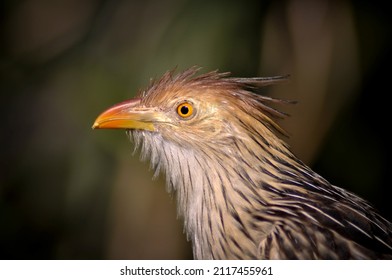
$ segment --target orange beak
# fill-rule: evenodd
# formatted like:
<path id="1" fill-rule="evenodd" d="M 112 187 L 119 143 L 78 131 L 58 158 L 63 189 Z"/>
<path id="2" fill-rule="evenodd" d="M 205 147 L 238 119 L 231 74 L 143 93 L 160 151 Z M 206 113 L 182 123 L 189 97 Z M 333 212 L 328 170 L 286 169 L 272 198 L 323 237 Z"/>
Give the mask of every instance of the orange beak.
<path id="1" fill-rule="evenodd" d="M 115 105 L 111 107 L 98 116 L 94 123 L 92 127 L 94 129 L 137 129 L 154 131 L 154 121 L 157 120 L 158 114 L 151 108 L 142 107 L 140 103 L 141 99 L 136 97 L 135 99 L 131 99 Z"/>

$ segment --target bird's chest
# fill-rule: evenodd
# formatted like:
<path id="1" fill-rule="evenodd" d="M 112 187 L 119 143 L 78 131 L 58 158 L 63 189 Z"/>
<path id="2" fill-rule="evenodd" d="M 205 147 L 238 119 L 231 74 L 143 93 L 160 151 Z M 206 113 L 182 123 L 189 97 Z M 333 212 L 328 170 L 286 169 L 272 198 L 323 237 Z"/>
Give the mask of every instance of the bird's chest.
<path id="1" fill-rule="evenodd" d="M 221 213 L 212 211 L 208 211 L 200 220 L 200 224 L 192 236 L 194 259 L 257 259 L 260 241 L 264 238 L 270 227 L 266 225 L 263 230 L 256 226 L 248 219 L 244 213 L 238 212 L 236 214 L 230 213 Z"/>

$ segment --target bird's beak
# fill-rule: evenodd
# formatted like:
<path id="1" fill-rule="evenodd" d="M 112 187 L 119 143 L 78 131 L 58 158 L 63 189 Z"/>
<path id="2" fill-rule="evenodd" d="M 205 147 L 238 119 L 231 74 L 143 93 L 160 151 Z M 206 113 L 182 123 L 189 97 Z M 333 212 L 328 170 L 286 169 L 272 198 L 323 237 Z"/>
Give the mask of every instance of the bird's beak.
<path id="1" fill-rule="evenodd" d="M 157 113 L 148 108 L 140 106 L 140 98 L 134 98 L 115 105 L 111 107 L 98 116 L 94 123 L 92 127 L 94 129 L 136 129 L 154 131 L 154 126 L 153 122 L 157 119 L 156 118 Z"/>

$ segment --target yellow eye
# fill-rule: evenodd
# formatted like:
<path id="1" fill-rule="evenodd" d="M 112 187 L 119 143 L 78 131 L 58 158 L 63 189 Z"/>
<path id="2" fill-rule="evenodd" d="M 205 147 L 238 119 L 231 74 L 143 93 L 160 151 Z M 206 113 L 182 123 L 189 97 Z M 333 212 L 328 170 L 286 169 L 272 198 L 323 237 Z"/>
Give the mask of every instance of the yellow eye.
<path id="1" fill-rule="evenodd" d="M 191 104 L 187 102 L 183 102 L 185 103 L 181 103 L 177 108 L 177 112 L 179 116 L 183 118 L 187 118 L 191 116 L 193 113 L 193 108 L 192 104 Z"/>

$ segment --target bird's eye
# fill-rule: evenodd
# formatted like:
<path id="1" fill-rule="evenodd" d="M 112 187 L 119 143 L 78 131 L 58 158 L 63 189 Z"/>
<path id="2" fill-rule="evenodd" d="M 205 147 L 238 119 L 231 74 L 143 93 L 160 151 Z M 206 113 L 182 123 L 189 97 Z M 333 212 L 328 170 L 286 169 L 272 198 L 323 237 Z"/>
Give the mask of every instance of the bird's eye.
<path id="1" fill-rule="evenodd" d="M 187 102 L 183 102 L 185 103 L 181 103 L 177 108 L 177 112 L 179 116 L 183 118 L 187 118 L 191 116 L 193 113 L 193 108 L 192 104 L 191 104 Z"/>

